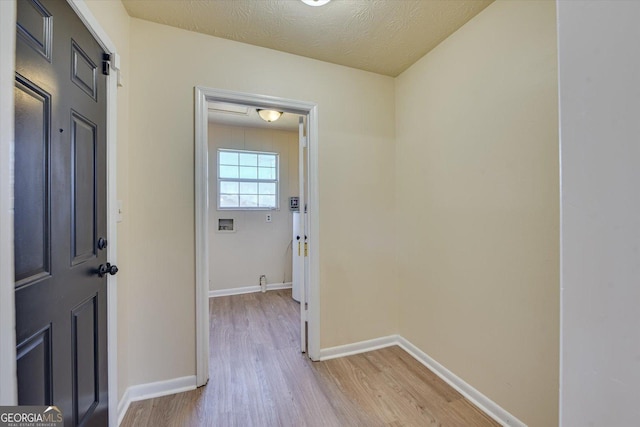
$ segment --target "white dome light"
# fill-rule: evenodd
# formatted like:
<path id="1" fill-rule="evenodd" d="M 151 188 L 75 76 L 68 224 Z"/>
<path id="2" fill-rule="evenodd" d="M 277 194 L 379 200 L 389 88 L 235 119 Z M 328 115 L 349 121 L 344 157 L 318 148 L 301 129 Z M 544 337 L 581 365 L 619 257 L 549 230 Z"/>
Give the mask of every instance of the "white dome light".
<path id="1" fill-rule="evenodd" d="M 330 0 L 300 0 L 304 3 L 311 6 L 322 6 L 328 3 L 329 3 Z"/>
<path id="2" fill-rule="evenodd" d="M 258 114 L 264 121 L 269 122 L 273 122 L 279 119 L 283 113 L 279 111 L 266 109 L 257 109 Z"/>

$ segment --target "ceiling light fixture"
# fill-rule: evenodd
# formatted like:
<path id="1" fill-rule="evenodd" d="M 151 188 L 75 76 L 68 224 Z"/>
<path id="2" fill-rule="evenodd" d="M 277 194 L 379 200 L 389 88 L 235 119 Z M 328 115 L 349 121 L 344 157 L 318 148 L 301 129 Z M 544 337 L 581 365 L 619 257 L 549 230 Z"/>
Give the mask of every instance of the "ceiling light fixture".
<path id="1" fill-rule="evenodd" d="M 329 3 L 330 0 L 300 0 L 304 3 L 311 6 L 322 6 L 328 3 Z"/>
<path id="2" fill-rule="evenodd" d="M 258 114 L 264 121 L 269 122 L 273 122 L 277 120 L 282 116 L 283 112 L 278 111 L 274 110 L 264 109 L 257 109 Z"/>

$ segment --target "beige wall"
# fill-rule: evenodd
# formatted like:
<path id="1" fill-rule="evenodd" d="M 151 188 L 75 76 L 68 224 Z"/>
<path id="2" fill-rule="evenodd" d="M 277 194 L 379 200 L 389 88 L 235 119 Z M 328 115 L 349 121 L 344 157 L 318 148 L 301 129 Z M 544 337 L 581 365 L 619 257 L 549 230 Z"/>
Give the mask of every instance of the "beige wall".
<path id="1" fill-rule="evenodd" d="M 555 9 L 553 2 L 496 2 L 396 79 L 128 18 L 120 3 L 88 0 L 89 6 L 115 42 L 122 57 L 125 87 L 119 89 L 118 197 L 124 201 L 124 221 L 119 224 L 119 388 L 195 374 L 194 295 L 194 194 L 193 89 L 195 85 L 318 102 L 320 122 L 321 348 L 399 333 L 530 426 L 556 425 L 558 408 L 558 160 Z"/>
<path id="2" fill-rule="evenodd" d="M 559 261 L 559 186 L 556 32 L 554 2 L 519 2 L 497 1 L 400 76 L 396 81 L 397 193 L 399 233 L 398 242 L 400 309 L 400 334 L 531 427 L 558 425 Z"/>
<path id="3" fill-rule="evenodd" d="M 123 86 L 118 89 L 118 111 L 117 120 L 118 124 L 117 147 L 117 189 L 118 199 L 124 202 L 123 208 L 126 213 L 129 203 L 129 85 L 127 79 L 131 65 L 129 53 L 130 25 L 130 18 L 120 1 L 84 0 L 90 9 L 116 46 L 121 62 L 121 70 L 123 78 Z M 118 224 L 118 245 L 117 264 L 119 268 L 118 277 L 118 396 L 121 397 L 130 384 L 128 375 L 129 371 L 129 336 L 128 321 L 130 277 L 129 272 L 131 268 L 129 253 L 130 231 L 130 223 L 125 212 L 124 221 Z"/>
<path id="4" fill-rule="evenodd" d="M 379 225 L 393 223 L 394 209 L 391 200 L 394 189 L 394 82 L 391 78 L 138 20 L 131 19 L 130 124 L 128 221 L 131 228 L 129 244 L 129 330 L 130 384 L 137 384 L 190 375 L 195 373 L 194 270 L 194 89 L 196 85 L 317 102 L 319 107 L 319 143 L 321 327 L 321 346 L 326 347 L 388 335 L 397 331 L 397 307 L 395 301 L 393 260 L 395 248 L 393 228 Z M 355 222 L 346 219 L 348 205 L 366 213 Z"/>
<path id="5" fill-rule="evenodd" d="M 231 126 L 209 123 L 208 133 L 209 151 L 209 195 L 210 207 L 209 214 L 210 248 L 210 290 L 221 290 L 258 285 L 260 275 L 265 274 L 268 284 L 291 283 L 292 267 L 291 243 L 292 235 L 292 214 L 288 208 L 289 196 L 298 196 L 298 132 L 257 128 Z M 275 152 L 279 154 L 279 210 L 217 210 L 218 191 L 217 180 L 217 152 L 219 148 Z M 218 231 L 218 218 L 233 218 L 235 231 L 231 233 Z M 272 222 L 266 223 L 265 214 L 271 214 Z"/>

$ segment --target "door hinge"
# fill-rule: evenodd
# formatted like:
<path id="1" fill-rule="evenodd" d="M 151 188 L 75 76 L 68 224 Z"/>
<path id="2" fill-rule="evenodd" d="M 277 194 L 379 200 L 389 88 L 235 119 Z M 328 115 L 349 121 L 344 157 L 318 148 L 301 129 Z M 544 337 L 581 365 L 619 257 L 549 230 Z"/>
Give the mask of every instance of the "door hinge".
<path id="1" fill-rule="evenodd" d="M 110 61 L 111 55 L 109 54 L 103 53 L 102 70 L 103 75 L 109 75 L 110 73 Z"/>
<path id="2" fill-rule="evenodd" d="M 308 146 L 308 142 L 306 141 L 308 141 L 307 137 L 302 137 L 302 143 L 304 148 L 306 148 Z"/>

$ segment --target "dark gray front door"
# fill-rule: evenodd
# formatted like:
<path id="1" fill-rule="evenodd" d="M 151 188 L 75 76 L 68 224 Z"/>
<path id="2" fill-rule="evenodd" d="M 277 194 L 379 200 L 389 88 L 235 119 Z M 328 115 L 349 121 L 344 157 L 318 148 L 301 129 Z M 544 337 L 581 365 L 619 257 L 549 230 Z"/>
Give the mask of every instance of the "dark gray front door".
<path id="1" fill-rule="evenodd" d="M 108 264 L 102 238 L 106 238 L 106 78 L 102 73 L 103 51 L 65 0 L 18 0 L 15 101 L 15 278 L 18 397 L 20 405 L 57 405 L 63 412 L 66 425 L 106 426 L 108 421 L 107 358 L 107 309 L 106 276 L 98 274 L 99 266 Z"/>

